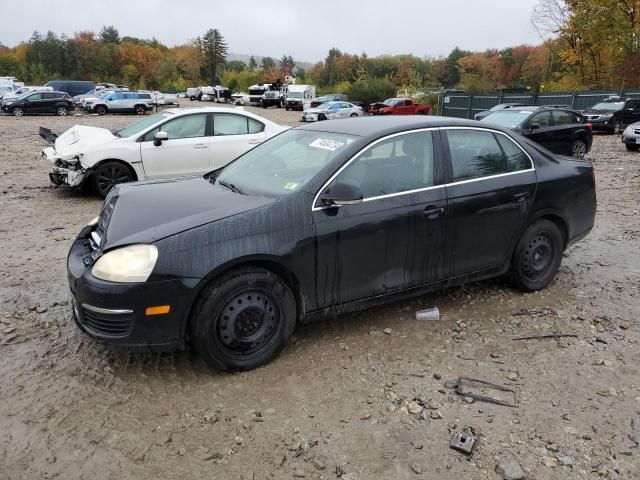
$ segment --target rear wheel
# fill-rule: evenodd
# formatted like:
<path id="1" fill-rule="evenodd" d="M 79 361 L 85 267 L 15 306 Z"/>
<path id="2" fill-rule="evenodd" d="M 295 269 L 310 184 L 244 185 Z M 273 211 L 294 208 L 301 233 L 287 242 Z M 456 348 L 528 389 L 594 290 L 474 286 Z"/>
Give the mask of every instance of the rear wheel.
<path id="1" fill-rule="evenodd" d="M 626 143 L 628 144 L 625 144 L 627 150 L 635 152 L 639 150 L 640 146 L 640 145 L 636 144 L 632 144 Z"/>
<path id="2" fill-rule="evenodd" d="M 563 239 L 561 231 L 556 224 L 549 220 L 541 219 L 529 226 L 523 234 L 519 241 L 512 257 L 509 279 L 514 286 L 525 291 L 536 291 L 545 288 L 555 278 L 561 262 L 563 249 Z"/>
<path id="3" fill-rule="evenodd" d="M 352 113 L 350 116 L 352 118 L 357 117 L 359 116 L 355 113 Z"/>
<path id="4" fill-rule="evenodd" d="M 95 109 L 95 112 L 99 115 L 104 115 L 107 113 L 107 109 L 106 107 L 102 105 L 98 105 Z"/>
<path id="5" fill-rule="evenodd" d="M 576 158 L 582 159 L 586 156 L 587 152 L 587 145 L 585 141 L 578 139 L 573 142 L 571 146 L 571 155 Z"/>
<path id="6" fill-rule="evenodd" d="M 97 167 L 93 174 L 93 185 L 94 189 L 100 196 L 105 197 L 116 184 L 130 182 L 136 178 L 128 166 L 120 162 L 114 161 L 109 161 L 101 164 Z"/>
<path id="7" fill-rule="evenodd" d="M 284 347 L 294 331 L 296 319 L 296 309 L 295 300 L 291 291 L 284 281 L 269 271 L 258 267 L 245 267 L 227 273 L 206 287 L 197 301 L 189 324 L 191 340 L 195 349 L 211 367 L 222 370 L 245 370 L 255 368 L 266 363 L 275 357 Z"/>
<path id="8" fill-rule="evenodd" d="M 136 105 L 134 108 L 134 110 L 135 114 L 140 115 L 144 115 L 146 111 L 145 107 L 142 105 Z"/>
<path id="9" fill-rule="evenodd" d="M 320 121 L 327 120 L 326 114 L 322 113 L 318 115 L 318 121 Z"/>
<path id="10" fill-rule="evenodd" d="M 68 112 L 67 108 L 62 106 L 56 109 L 56 114 L 59 116 L 66 116 Z"/>
<path id="11" fill-rule="evenodd" d="M 24 110 L 20 107 L 15 107 L 12 111 L 13 115 L 19 117 L 24 115 Z"/>

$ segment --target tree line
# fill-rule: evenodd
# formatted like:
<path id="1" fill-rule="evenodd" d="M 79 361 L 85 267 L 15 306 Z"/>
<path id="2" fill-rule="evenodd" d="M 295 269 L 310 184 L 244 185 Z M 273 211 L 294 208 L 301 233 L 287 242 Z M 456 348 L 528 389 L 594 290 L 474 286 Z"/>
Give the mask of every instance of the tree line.
<path id="1" fill-rule="evenodd" d="M 13 75 L 30 84 L 40 84 L 54 78 L 69 78 L 128 84 L 132 88 L 158 89 L 168 91 L 181 91 L 192 86 L 222 84 L 236 91 L 245 90 L 254 83 L 271 82 L 291 74 L 300 82 L 318 85 L 319 93 L 331 91 L 339 93 L 358 92 L 362 96 L 391 96 L 397 92 L 434 91 L 444 88 L 479 92 L 500 89 L 524 90 L 536 92 L 609 88 L 629 89 L 640 86 L 640 0 L 540 0 L 532 14 L 532 21 L 545 40 L 539 45 L 522 45 L 476 52 L 455 48 L 445 57 L 419 57 L 411 54 L 370 57 L 365 53 L 349 53 L 333 47 L 324 59 L 308 68 L 303 68 L 288 54 L 279 58 L 251 56 L 247 62 L 228 60 L 229 48 L 221 32 L 214 28 L 185 44 L 169 47 L 154 38 L 150 40 L 121 35 L 114 26 L 105 26 L 98 33 L 83 31 L 71 36 L 34 32 L 30 39 L 12 48 L 0 45 L 0 75 Z"/>

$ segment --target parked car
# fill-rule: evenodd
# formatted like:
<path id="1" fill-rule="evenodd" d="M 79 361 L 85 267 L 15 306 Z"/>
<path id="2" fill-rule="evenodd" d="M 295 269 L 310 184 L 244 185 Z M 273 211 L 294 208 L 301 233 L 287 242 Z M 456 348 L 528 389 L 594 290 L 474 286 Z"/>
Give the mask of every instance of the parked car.
<path id="1" fill-rule="evenodd" d="M 186 94 L 187 97 L 192 101 L 196 100 L 200 101 L 202 97 L 203 93 L 201 89 L 199 88 L 194 87 L 192 88 L 188 88 Z"/>
<path id="2" fill-rule="evenodd" d="M 315 108 L 327 102 L 339 101 L 348 102 L 348 97 L 344 94 L 327 94 L 315 98 L 315 99 L 311 100 L 309 104 L 309 108 Z"/>
<path id="3" fill-rule="evenodd" d="M 2 96 L 2 101 L 7 101 L 11 99 L 19 97 L 29 92 L 38 91 L 53 91 L 52 87 L 38 86 L 24 86 L 19 88 L 13 93 L 9 92 Z"/>
<path id="4" fill-rule="evenodd" d="M 622 138 L 622 142 L 626 145 L 627 150 L 632 151 L 638 151 L 640 148 L 640 121 L 630 125 L 623 131 Z"/>
<path id="5" fill-rule="evenodd" d="M 151 349 L 182 349 L 188 340 L 212 367 L 229 370 L 253 369 L 277 356 L 292 335 L 297 324 L 457 285 L 503 275 L 524 292 L 543 289 L 556 277 L 565 249 L 592 231 L 596 208 L 594 173 L 590 162 L 558 157 L 509 130 L 472 121 L 435 117 L 377 117 L 298 127 L 278 135 L 226 166 L 202 177 L 117 186 L 107 198 L 98 218 L 82 229 L 70 249 L 67 266 L 75 321 L 82 332 L 107 343 Z"/>
<path id="6" fill-rule="evenodd" d="M 17 116 L 23 116 L 24 114 L 41 113 L 53 113 L 61 116 L 65 116 L 75 108 L 72 99 L 66 92 L 52 91 L 37 91 L 33 92 L 29 92 L 19 97 L 2 102 L 2 110 Z"/>
<path id="7" fill-rule="evenodd" d="M 428 105 L 423 105 L 415 104 L 413 100 L 408 98 L 391 98 L 384 101 L 385 106 L 377 110 L 377 115 L 429 115 L 431 107 Z"/>
<path id="8" fill-rule="evenodd" d="M 495 111 L 517 107 L 526 106 L 525 104 L 517 103 L 502 103 L 495 106 L 488 110 L 482 111 L 474 115 L 474 120 L 481 120 L 487 116 Z"/>
<path id="9" fill-rule="evenodd" d="M 14 93 L 15 92 L 15 88 L 13 84 L 5 83 L 7 84 L 0 84 L 0 99 L 3 99 L 5 95 Z"/>
<path id="10" fill-rule="evenodd" d="M 388 105 L 383 102 L 375 102 L 370 104 L 368 109 L 368 113 L 371 117 L 378 114 L 380 109 L 385 107 Z"/>
<path id="11" fill-rule="evenodd" d="M 279 133 L 287 128 L 248 112 L 223 108 L 208 107 L 187 109 L 171 108 L 148 116 L 114 133 L 107 129 L 87 126 L 77 125 L 66 131 L 55 140 L 55 147 L 47 147 L 41 152 L 53 165 L 53 171 L 49 174 L 52 184 L 79 187 L 87 182 L 100 196 L 105 196 L 115 184 L 137 180 L 160 179 L 179 176 L 200 175 L 215 168 L 220 168 L 254 146 Z"/>
<path id="12" fill-rule="evenodd" d="M 590 151 L 593 137 L 591 124 L 587 122 L 581 114 L 572 110 L 546 106 L 525 106 L 512 109 L 496 111 L 484 118 L 481 122 L 488 122 L 512 129 L 557 154 L 583 158 Z"/>
<path id="13" fill-rule="evenodd" d="M 94 112 L 99 115 L 103 115 L 109 112 L 116 113 L 134 113 L 138 115 L 143 115 L 148 111 L 152 110 L 154 104 L 154 100 L 151 93 L 146 93 L 123 91 L 114 91 L 100 97 L 85 100 L 84 105 L 85 109 L 89 112 Z"/>
<path id="14" fill-rule="evenodd" d="M 347 118 L 354 117 L 360 117 L 364 115 L 363 108 L 347 102 L 337 101 L 332 101 L 330 102 L 326 102 L 315 108 L 311 108 L 304 111 L 302 117 L 302 122 L 312 122 L 326 120 Z"/>
<path id="15" fill-rule="evenodd" d="M 617 134 L 620 134 L 627 125 L 640 121 L 640 99 L 613 97 L 596 104 L 588 109 L 581 112 L 592 125 L 594 130 L 599 131 L 605 131 Z"/>
<path id="16" fill-rule="evenodd" d="M 46 83 L 45 86 L 51 87 L 56 91 L 60 91 L 65 92 L 72 97 L 86 93 L 96 88 L 96 84 L 92 81 L 74 80 L 53 80 Z"/>

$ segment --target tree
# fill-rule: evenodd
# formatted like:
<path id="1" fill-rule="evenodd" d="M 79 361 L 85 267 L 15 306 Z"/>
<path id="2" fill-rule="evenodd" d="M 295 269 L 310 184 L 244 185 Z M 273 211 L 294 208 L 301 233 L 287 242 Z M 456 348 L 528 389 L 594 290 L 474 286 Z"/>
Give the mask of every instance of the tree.
<path id="1" fill-rule="evenodd" d="M 226 63 L 225 70 L 228 71 L 239 72 L 243 71 L 247 69 L 247 66 L 245 62 L 237 60 L 233 60 Z"/>
<path id="2" fill-rule="evenodd" d="M 272 70 L 276 68 L 276 64 L 275 60 L 271 57 L 263 57 L 262 61 L 261 62 L 261 69 L 264 71 Z"/>
<path id="3" fill-rule="evenodd" d="M 258 65 L 256 60 L 254 56 L 252 55 L 251 55 L 248 66 L 250 71 L 252 71 L 252 72 L 256 70 Z"/>
<path id="4" fill-rule="evenodd" d="M 293 75 L 294 69 L 296 64 L 295 63 L 292 56 L 283 55 L 283 56 L 280 62 L 280 67 L 284 75 Z"/>
<path id="5" fill-rule="evenodd" d="M 202 39 L 203 63 L 203 68 L 212 85 L 219 85 L 219 74 L 224 68 L 228 51 L 228 47 L 222 35 L 218 29 L 209 29 Z"/>
<path id="6" fill-rule="evenodd" d="M 116 44 L 120 43 L 120 38 L 118 30 L 113 26 L 103 26 L 98 35 L 99 41 L 104 44 Z"/>

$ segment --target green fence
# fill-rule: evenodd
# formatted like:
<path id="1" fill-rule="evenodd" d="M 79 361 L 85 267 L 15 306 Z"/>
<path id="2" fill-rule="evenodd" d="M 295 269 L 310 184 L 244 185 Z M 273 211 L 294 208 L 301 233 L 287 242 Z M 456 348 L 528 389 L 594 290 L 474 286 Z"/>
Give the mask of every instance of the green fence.
<path id="1" fill-rule="evenodd" d="M 496 105 L 503 103 L 520 103 L 530 105 L 566 105 L 574 109 L 580 110 L 585 109 L 611 96 L 640 97 L 640 91 L 611 91 L 571 92 L 559 92 L 538 94 L 530 93 L 502 93 L 473 95 L 457 92 L 442 92 L 439 97 L 439 111 L 444 116 L 472 119 L 476 113 L 489 109 Z"/>

